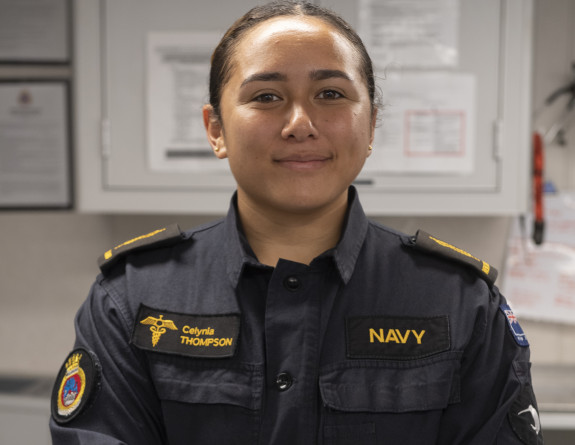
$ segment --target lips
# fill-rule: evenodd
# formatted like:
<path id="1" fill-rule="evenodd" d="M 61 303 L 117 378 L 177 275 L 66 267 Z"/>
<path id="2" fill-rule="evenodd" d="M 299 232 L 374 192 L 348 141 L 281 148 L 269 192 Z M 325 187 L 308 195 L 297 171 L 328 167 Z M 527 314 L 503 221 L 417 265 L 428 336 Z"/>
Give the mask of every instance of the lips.
<path id="1" fill-rule="evenodd" d="M 331 159 L 332 157 L 313 153 L 309 153 L 307 154 L 292 154 L 275 160 L 280 166 L 295 170 L 313 170 L 321 168 L 327 164 Z"/>

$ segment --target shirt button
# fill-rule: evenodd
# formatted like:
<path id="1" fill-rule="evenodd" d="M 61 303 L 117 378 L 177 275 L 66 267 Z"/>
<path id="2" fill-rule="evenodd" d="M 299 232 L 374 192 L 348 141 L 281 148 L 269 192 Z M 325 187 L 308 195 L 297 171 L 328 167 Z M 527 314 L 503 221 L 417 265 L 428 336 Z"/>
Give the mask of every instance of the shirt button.
<path id="1" fill-rule="evenodd" d="M 301 286 L 301 281 L 295 276 L 290 276 L 286 278 L 285 278 L 283 282 L 284 287 L 288 290 L 293 292 L 298 290 Z"/>
<path id="2" fill-rule="evenodd" d="M 285 372 L 278 374 L 276 378 L 276 386 L 278 390 L 283 392 L 287 390 L 291 387 L 293 383 L 293 379 L 291 375 L 288 373 Z"/>

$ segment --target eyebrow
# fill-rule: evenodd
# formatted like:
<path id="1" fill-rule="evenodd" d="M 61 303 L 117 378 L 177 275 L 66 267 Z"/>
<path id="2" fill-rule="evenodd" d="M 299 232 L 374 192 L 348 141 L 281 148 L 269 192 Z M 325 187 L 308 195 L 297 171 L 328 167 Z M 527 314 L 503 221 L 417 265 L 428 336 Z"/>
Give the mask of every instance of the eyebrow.
<path id="1" fill-rule="evenodd" d="M 351 78 L 344 72 L 339 70 L 325 69 L 315 70 L 310 73 L 310 79 L 316 81 L 320 80 L 324 80 L 334 78 L 339 78 L 351 81 Z"/>
<path id="2" fill-rule="evenodd" d="M 256 73 L 247 77 L 242 83 L 241 86 L 242 87 L 249 83 L 259 81 L 287 81 L 287 75 L 277 72 L 263 72 L 261 73 Z"/>
<path id="3" fill-rule="evenodd" d="M 351 81 L 351 78 L 344 72 L 340 70 L 324 69 L 311 71 L 309 76 L 312 81 L 319 81 L 334 78 L 339 78 Z M 287 81 L 287 75 L 277 72 L 263 72 L 259 73 L 256 73 L 249 76 L 242 82 L 241 87 L 252 82 L 261 81 Z"/>

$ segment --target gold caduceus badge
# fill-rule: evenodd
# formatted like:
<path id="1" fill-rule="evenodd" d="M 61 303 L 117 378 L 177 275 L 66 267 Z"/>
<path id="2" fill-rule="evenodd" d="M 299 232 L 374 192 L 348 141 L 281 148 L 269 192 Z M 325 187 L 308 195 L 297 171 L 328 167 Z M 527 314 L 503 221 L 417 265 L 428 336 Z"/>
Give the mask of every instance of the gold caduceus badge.
<path id="1" fill-rule="evenodd" d="M 168 331 L 166 329 L 174 330 L 178 329 L 172 320 L 164 320 L 162 315 L 160 315 L 159 318 L 149 316 L 145 319 L 139 323 L 146 325 L 151 325 L 150 330 L 152 333 L 152 344 L 154 348 L 157 344 L 161 335 Z"/>

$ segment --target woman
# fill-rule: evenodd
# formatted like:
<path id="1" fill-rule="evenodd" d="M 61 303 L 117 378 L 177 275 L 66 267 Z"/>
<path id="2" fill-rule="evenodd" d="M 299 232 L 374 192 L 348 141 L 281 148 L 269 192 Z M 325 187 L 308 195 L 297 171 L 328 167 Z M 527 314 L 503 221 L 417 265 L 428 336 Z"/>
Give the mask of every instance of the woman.
<path id="1" fill-rule="evenodd" d="M 366 220 L 352 183 L 371 151 L 377 110 L 372 64 L 357 34 L 335 14 L 304 2 L 281 2 L 254 8 L 230 28 L 213 54 L 210 81 L 210 103 L 202 109 L 208 138 L 217 158 L 227 158 L 238 185 L 227 218 L 183 234 L 172 226 L 132 240 L 107 252 L 101 261 L 102 272 L 77 317 L 77 345 L 63 365 L 54 388 L 51 425 L 54 443 L 143 444 L 441 444 L 542 443 L 535 401 L 530 381 L 528 343 L 494 283 L 495 273 L 485 262 L 422 232 L 410 238 Z"/>

